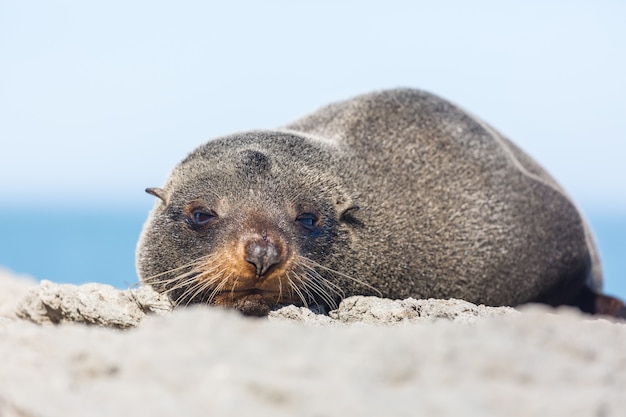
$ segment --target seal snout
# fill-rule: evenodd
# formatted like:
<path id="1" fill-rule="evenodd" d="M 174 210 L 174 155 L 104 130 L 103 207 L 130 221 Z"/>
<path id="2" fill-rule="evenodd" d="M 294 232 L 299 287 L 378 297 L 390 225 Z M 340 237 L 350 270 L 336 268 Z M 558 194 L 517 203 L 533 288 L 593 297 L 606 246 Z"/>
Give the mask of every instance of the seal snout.
<path id="1" fill-rule="evenodd" d="M 265 275 L 271 267 L 280 263 L 282 259 L 282 252 L 279 245 L 271 239 L 266 236 L 256 236 L 249 239 L 244 243 L 245 251 L 245 260 L 255 267 L 257 277 L 261 277 Z"/>

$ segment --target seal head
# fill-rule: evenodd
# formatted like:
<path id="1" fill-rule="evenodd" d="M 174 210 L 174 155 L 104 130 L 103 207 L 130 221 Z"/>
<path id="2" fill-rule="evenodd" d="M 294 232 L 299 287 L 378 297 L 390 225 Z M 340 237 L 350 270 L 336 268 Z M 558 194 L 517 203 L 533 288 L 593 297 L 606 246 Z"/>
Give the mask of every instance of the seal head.
<path id="1" fill-rule="evenodd" d="M 168 293 L 175 304 L 205 303 L 235 308 L 247 314 L 264 315 L 274 306 L 283 304 L 334 305 L 343 295 L 336 283 L 326 278 L 323 265 L 329 264 L 328 257 L 350 239 L 342 224 L 350 221 L 350 213 L 355 210 L 339 181 L 330 181 L 327 166 L 319 161 L 333 159 L 328 145 L 291 134 L 278 132 L 251 132 L 217 140 L 199 148 L 177 166 L 163 189 L 149 189 L 159 200 L 150 217 L 139 244 L 138 267 L 141 278 L 159 291 Z"/>

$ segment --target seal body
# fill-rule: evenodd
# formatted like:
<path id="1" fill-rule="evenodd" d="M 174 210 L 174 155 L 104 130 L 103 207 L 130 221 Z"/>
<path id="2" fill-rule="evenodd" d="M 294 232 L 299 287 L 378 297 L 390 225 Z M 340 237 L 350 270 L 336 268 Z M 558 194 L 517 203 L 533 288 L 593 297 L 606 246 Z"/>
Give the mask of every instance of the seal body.
<path id="1" fill-rule="evenodd" d="M 399 298 L 460 298 L 477 304 L 513 306 L 529 302 L 576 305 L 587 311 L 613 313 L 624 306 L 620 301 L 600 294 L 602 278 L 599 261 L 589 228 L 574 204 L 551 176 L 519 148 L 487 124 L 437 96 L 417 90 L 401 89 L 373 93 L 330 105 L 276 131 L 250 131 L 216 139 L 197 148 L 174 169 L 163 188 L 147 190 L 159 198 L 144 227 L 136 252 L 139 277 L 160 292 L 167 292 L 176 304 L 205 303 L 234 307 L 248 314 L 264 314 L 276 305 L 293 304 L 332 307 L 343 297 L 360 294 Z"/>

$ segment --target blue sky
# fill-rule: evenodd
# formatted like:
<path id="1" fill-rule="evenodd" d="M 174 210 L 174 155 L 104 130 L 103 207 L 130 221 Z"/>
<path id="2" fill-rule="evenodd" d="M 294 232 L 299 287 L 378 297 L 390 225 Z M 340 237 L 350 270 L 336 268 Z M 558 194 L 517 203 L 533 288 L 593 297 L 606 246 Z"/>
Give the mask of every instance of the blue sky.
<path id="1" fill-rule="evenodd" d="M 407 86 L 425 89 L 450 99 L 479 116 L 518 143 L 553 173 L 585 210 L 626 212 L 626 6 L 624 1 L 470 1 L 330 1 L 134 2 L 36 1 L 0 1 L 0 206 L 39 205 L 108 205 L 118 207 L 148 207 L 153 201 L 142 192 L 145 187 L 161 185 L 172 166 L 193 148 L 211 137 L 239 130 L 278 127 L 329 102 L 380 88 Z"/>

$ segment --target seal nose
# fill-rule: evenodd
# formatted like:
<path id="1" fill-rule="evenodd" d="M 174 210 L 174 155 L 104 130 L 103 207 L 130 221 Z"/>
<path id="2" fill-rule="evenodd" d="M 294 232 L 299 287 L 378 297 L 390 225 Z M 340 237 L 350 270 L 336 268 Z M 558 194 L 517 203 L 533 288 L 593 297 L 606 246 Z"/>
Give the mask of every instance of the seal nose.
<path id="1" fill-rule="evenodd" d="M 256 270 L 256 275 L 259 277 L 263 276 L 271 266 L 278 264 L 280 261 L 280 251 L 276 245 L 264 239 L 257 240 L 253 240 L 247 243 L 245 260 L 255 266 Z"/>

